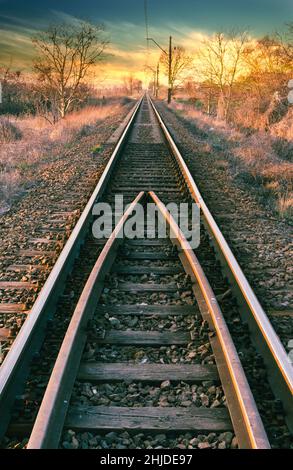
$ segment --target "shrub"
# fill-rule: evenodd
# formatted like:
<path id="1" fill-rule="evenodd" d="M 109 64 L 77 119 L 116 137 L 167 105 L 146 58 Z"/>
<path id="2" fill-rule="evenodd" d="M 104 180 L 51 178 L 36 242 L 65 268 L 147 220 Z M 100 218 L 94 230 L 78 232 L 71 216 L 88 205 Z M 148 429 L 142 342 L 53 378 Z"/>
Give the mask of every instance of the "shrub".
<path id="1" fill-rule="evenodd" d="M 292 141 L 290 142 L 284 139 L 278 138 L 277 138 L 273 141 L 272 146 L 273 148 L 276 152 L 279 158 L 290 161 L 293 161 L 293 143 Z"/>
<path id="2" fill-rule="evenodd" d="M 292 221 L 293 211 L 293 196 L 288 193 L 287 195 L 280 196 L 277 202 L 278 211 L 282 218 L 284 218 Z"/>
<path id="3" fill-rule="evenodd" d="M 122 106 L 127 105 L 133 102 L 133 99 L 132 99 L 128 97 L 123 97 L 120 101 Z"/>
<path id="4" fill-rule="evenodd" d="M 227 159 L 232 176 L 248 187 L 253 189 L 259 198 L 270 208 L 276 209 L 280 216 L 289 220 L 292 218 L 293 208 L 292 186 L 293 176 L 292 160 L 293 156 L 293 108 L 289 110 L 282 120 L 270 127 L 269 132 L 257 131 L 241 133 L 239 128 L 235 129 L 224 122 L 202 113 L 189 105 L 173 102 L 171 108 L 193 126 L 192 129 L 195 136 L 199 137 L 202 151 L 208 154 L 212 151 L 219 157 L 215 164 L 218 168 L 226 170 L 223 157 Z M 203 147 L 205 143 L 211 146 L 211 150 Z"/>
<path id="5" fill-rule="evenodd" d="M 92 148 L 92 151 L 94 155 L 98 154 L 99 153 L 103 150 L 103 146 L 99 144 L 98 144 Z"/>
<path id="6" fill-rule="evenodd" d="M 15 141 L 21 139 L 22 135 L 21 132 L 17 126 L 11 123 L 9 119 L 2 117 L 0 119 L 0 142 L 3 143 L 10 143 Z"/>
<path id="7" fill-rule="evenodd" d="M 77 133 L 76 136 L 78 138 L 86 137 L 92 134 L 94 130 L 94 127 L 91 125 L 85 124 L 87 125 L 83 125 Z"/>

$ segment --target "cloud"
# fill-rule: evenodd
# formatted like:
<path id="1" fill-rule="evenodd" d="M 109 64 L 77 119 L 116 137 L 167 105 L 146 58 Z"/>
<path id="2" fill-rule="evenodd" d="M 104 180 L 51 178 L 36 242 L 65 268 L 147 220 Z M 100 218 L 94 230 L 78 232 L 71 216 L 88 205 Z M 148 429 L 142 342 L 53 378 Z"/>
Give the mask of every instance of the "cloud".
<path id="1" fill-rule="evenodd" d="M 30 37 L 26 34 L 22 34 L 15 31 L 2 30 L 0 37 L 0 63 L 4 65 L 12 61 L 12 67 L 16 69 L 30 69 L 34 54 L 34 49 L 33 49 Z"/>
<path id="2" fill-rule="evenodd" d="M 144 28 L 139 24 L 127 21 L 104 21 L 107 33 L 110 37 L 110 44 L 106 51 L 107 55 L 103 63 L 98 65 L 96 70 L 99 77 L 104 76 L 104 83 L 119 83 L 127 75 L 131 73 L 138 78 L 148 81 L 151 73 L 146 70 L 147 65 L 155 68 L 162 52 L 151 42 L 147 48 Z M 7 15 L 0 15 L 0 26 L 2 26 L 0 34 L 0 63 L 10 62 L 12 57 L 14 68 L 24 68 L 31 71 L 33 58 L 35 53 L 30 39 L 38 29 L 42 29 L 54 21 L 75 23 L 78 19 L 76 17 L 58 10 L 50 10 L 50 15 L 38 22 L 34 22 Z M 199 48 L 203 40 L 209 36 L 210 32 L 189 27 L 183 24 L 169 22 L 162 27 L 152 26 L 149 34 L 164 48 L 168 49 L 168 40 L 170 33 L 173 37 L 173 44 L 183 46 L 190 54 L 194 54 Z M 166 81 L 161 70 L 161 83 Z"/>
<path id="3" fill-rule="evenodd" d="M 51 9 L 49 10 L 52 16 L 52 20 L 56 21 L 57 20 L 58 22 L 65 23 L 78 24 L 80 20 L 80 18 L 78 18 L 65 12 L 53 9 Z"/>

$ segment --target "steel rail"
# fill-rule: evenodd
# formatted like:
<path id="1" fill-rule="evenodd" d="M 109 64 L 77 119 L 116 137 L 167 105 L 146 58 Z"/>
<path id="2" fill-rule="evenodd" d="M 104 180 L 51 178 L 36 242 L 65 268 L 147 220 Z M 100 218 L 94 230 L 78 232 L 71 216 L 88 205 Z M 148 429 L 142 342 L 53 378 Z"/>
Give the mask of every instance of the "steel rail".
<path id="1" fill-rule="evenodd" d="M 131 128 L 136 115 L 143 99 L 143 95 L 134 107 L 129 120 L 95 189 L 52 270 L 31 310 L 29 315 L 16 338 L 0 369 L 0 440 L 5 433 L 9 422 L 10 412 L 15 400 L 15 396 L 21 391 L 29 370 L 30 363 L 33 357 L 39 350 L 45 336 L 46 325 L 49 319 L 53 317 L 55 310 L 58 297 L 63 290 L 66 278 L 78 254 L 81 245 L 89 229 L 92 219 L 92 209 L 94 204 L 103 194 L 116 163 L 127 136 Z"/>
<path id="2" fill-rule="evenodd" d="M 56 361 L 45 393 L 28 443 L 28 449 L 50 449 L 57 448 L 62 432 L 72 390 L 77 374 L 82 354 L 87 338 L 86 326 L 88 322 L 93 316 L 101 293 L 103 289 L 103 283 L 105 276 L 109 271 L 116 256 L 117 248 L 123 241 L 122 231 L 125 223 L 132 213 L 135 208 L 136 204 L 142 200 L 145 193 L 141 191 L 125 212 L 118 223 L 99 256 L 83 290 L 76 307 L 61 347 Z"/>
<path id="3" fill-rule="evenodd" d="M 159 113 L 150 97 L 148 97 L 166 139 L 195 202 L 200 206 L 203 216 L 205 226 L 209 233 L 223 267 L 229 278 L 232 287 L 235 291 L 240 304 L 240 310 L 243 319 L 249 326 L 254 341 L 264 360 L 268 373 L 268 378 L 275 396 L 282 401 L 286 415 L 286 420 L 289 428 L 293 433 L 293 368 L 284 348 L 241 268 L 206 204 L 179 150 Z"/>
<path id="4" fill-rule="evenodd" d="M 269 449 L 270 445 L 261 419 L 254 399 L 241 364 L 240 360 L 224 318 L 214 293 L 197 258 L 181 230 L 168 210 L 154 192 L 150 192 L 149 194 L 170 228 L 170 238 L 172 242 L 179 250 L 179 256 L 186 272 L 190 275 L 193 285 L 193 289 L 204 320 L 208 321 L 210 328 L 216 335 L 209 335 L 221 381 L 225 393 L 232 422 L 240 447 L 248 449 Z"/>
<path id="5" fill-rule="evenodd" d="M 116 256 L 118 245 L 122 243 L 123 239 L 119 237 L 124 224 L 130 215 L 138 202 L 142 200 L 144 193 L 140 193 L 124 215 L 102 251 L 94 267 L 80 298 L 69 326 L 55 364 L 28 443 L 28 449 L 52 449 L 58 447 L 67 412 L 72 389 L 77 375 L 80 361 L 87 336 L 85 326 L 94 313 L 103 287 L 103 281 L 111 266 Z M 172 243 L 181 249 L 179 256 L 187 273 L 191 275 L 192 279 L 199 287 L 199 291 L 195 291 L 201 310 L 205 318 L 208 310 L 208 319 L 216 333 L 216 337 L 210 337 L 215 355 L 220 376 L 227 398 L 231 419 L 241 448 L 261 449 L 270 448 L 265 431 L 235 348 L 213 292 L 197 259 L 172 217 L 155 193 L 151 192 L 150 195 L 169 225 Z"/>
<path id="6" fill-rule="evenodd" d="M 134 109 L 131 117 L 91 198 L 57 261 L 30 314 L 14 343 L 0 370 L 0 438 L 6 430 L 9 419 L 9 412 L 17 391 L 24 382 L 32 356 L 42 342 L 45 335 L 46 321 L 53 316 L 58 295 L 62 290 L 65 278 L 69 272 L 81 244 L 92 220 L 91 211 L 94 203 L 102 195 L 111 176 L 119 154 L 128 134 L 143 98 L 143 96 Z M 228 245 L 204 201 L 179 151 L 161 117 L 151 100 L 152 106 L 171 150 L 193 198 L 200 206 L 202 210 L 204 223 L 217 249 L 217 253 L 224 262 L 234 289 L 236 285 L 241 294 L 239 298 L 243 305 L 244 318 L 248 323 L 256 341 L 259 345 L 267 367 L 270 372 L 270 381 L 275 395 L 282 400 L 287 416 L 288 425 L 292 430 L 293 426 L 292 392 L 293 376 L 292 367 L 284 349 Z M 194 291 L 199 301 L 204 316 L 205 310 L 203 304 L 208 305 L 205 299 L 201 302 L 198 290 L 194 286 Z M 217 341 L 212 338 L 213 348 L 217 348 Z M 227 399 L 229 399 L 230 387 L 226 387 Z M 252 437 L 247 445 L 253 446 Z M 235 413 L 241 415 L 241 407 Z M 218 370 L 221 374 L 221 364 Z M 237 424 L 233 422 L 235 429 Z"/>

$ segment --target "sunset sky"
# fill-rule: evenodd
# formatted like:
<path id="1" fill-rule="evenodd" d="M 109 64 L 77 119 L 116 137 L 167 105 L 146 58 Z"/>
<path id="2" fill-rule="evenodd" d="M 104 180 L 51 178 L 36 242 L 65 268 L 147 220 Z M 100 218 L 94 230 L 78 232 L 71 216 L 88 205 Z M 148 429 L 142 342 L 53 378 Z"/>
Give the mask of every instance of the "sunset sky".
<path id="1" fill-rule="evenodd" d="M 144 0 L 24 0 L 0 0 L 0 66 L 11 62 L 14 68 L 30 70 L 34 53 L 30 38 L 38 30 L 46 28 L 50 23 L 68 21 L 78 17 L 93 22 L 101 22 L 105 24 L 111 43 L 108 56 L 101 73 L 105 82 L 118 83 L 122 76 L 132 71 L 139 77 L 143 78 L 146 59 Z M 260 36 L 282 28 L 285 22 L 293 19 L 293 0 L 286 0 L 149 0 L 149 34 L 165 47 L 170 33 L 174 38 L 174 43 L 182 45 L 191 51 L 195 50 L 202 37 L 217 30 L 235 27 L 249 30 L 253 36 Z M 156 46 L 150 46 L 149 65 L 155 65 L 160 53 Z"/>

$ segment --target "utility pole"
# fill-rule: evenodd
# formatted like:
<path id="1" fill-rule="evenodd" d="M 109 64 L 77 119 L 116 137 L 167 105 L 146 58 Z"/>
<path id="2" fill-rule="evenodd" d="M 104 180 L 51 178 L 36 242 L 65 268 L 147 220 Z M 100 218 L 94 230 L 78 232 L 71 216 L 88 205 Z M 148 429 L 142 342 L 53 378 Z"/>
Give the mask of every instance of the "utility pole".
<path id="1" fill-rule="evenodd" d="M 169 39 L 169 52 L 167 52 L 152 38 L 146 37 L 147 41 L 151 41 L 167 56 L 168 64 L 168 104 L 172 103 L 171 102 L 172 96 L 172 36 L 170 36 Z"/>
<path id="2" fill-rule="evenodd" d="M 156 98 L 158 98 L 159 88 L 159 71 L 160 73 L 159 65 L 159 61 L 157 64 L 157 72 L 156 76 L 157 74 L 156 85 Z"/>
<path id="3" fill-rule="evenodd" d="M 172 103 L 171 102 L 172 96 L 172 36 L 170 36 L 169 41 L 169 46 L 168 65 L 168 104 Z"/>
<path id="4" fill-rule="evenodd" d="M 152 67 L 147 65 L 145 68 L 151 70 L 153 73 L 153 86 L 152 84 L 153 90 L 153 94 L 156 98 L 158 97 L 158 93 L 159 77 L 159 62 L 156 69 Z"/>

